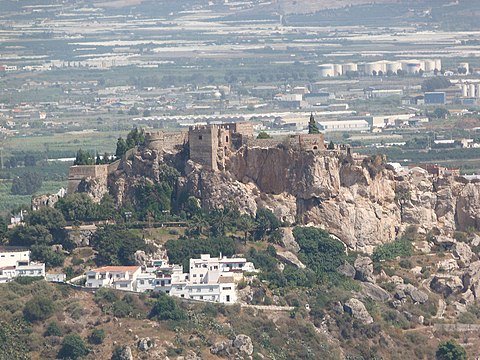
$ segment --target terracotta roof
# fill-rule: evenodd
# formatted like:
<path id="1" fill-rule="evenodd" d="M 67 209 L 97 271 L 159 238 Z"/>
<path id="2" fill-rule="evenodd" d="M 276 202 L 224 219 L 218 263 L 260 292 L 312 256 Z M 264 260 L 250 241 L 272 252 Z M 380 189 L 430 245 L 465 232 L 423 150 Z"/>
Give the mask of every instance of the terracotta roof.
<path id="1" fill-rule="evenodd" d="M 107 266 L 99 268 L 90 270 L 90 271 L 97 272 L 133 272 L 137 271 L 140 267 L 141 266 Z"/>

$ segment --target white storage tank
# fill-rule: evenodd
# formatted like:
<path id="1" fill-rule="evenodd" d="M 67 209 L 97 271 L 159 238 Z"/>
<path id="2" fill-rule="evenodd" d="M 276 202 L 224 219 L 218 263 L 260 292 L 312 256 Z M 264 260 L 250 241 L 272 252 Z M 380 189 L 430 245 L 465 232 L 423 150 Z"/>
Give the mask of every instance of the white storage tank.
<path id="1" fill-rule="evenodd" d="M 334 75 L 334 69 L 333 64 L 323 64 L 318 66 L 319 68 L 319 75 L 322 77 L 333 77 Z"/>
<path id="2" fill-rule="evenodd" d="M 476 87 L 476 97 L 479 98 L 480 98 L 480 84 L 477 84 Z"/>
<path id="3" fill-rule="evenodd" d="M 365 66 L 365 74 L 368 75 L 378 74 L 381 71 L 383 71 L 383 64 L 379 62 L 373 62 L 369 63 L 366 63 Z"/>
<path id="4" fill-rule="evenodd" d="M 475 96 L 475 84 L 470 84 L 469 87 L 469 97 L 470 97 L 474 98 Z"/>
<path id="5" fill-rule="evenodd" d="M 357 64 L 353 63 L 345 63 L 347 64 L 343 64 L 343 73 L 346 74 L 348 72 L 356 72 L 358 71 L 358 67 Z"/>
<path id="6" fill-rule="evenodd" d="M 424 61 L 425 65 L 424 71 L 428 73 L 433 73 L 436 67 L 435 60 L 431 60 L 429 59 Z"/>
<path id="7" fill-rule="evenodd" d="M 335 76 L 339 76 L 343 75 L 343 69 L 341 64 L 334 64 L 333 66 L 334 70 L 334 74 Z"/>
<path id="8" fill-rule="evenodd" d="M 462 84 L 462 96 L 466 98 L 467 96 L 468 98 L 468 94 L 469 88 L 467 84 Z"/>
<path id="9" fill-rule="evenodd" d="M 442 63 L 441 59 L 435 59 L 435 69 L 439 71 L 443 70 L 442 69 Z"/>
<path id="10" fill-rule="evenodd" d="M 397 73 L 399 71 L 397 70 L 402 70 L 402 66 L 401 62 L 396 61 L 386 62 L 386 71 L 389 72 Z"/>
<path id="11" fill-rule="evenodd" d="M 420 61 L 416 60 L 411 60 L 404 63 L 404 70 L 409 74 L 413 74 L 418 73 L 421 69 L 422 71 L 422 64 Z"/>

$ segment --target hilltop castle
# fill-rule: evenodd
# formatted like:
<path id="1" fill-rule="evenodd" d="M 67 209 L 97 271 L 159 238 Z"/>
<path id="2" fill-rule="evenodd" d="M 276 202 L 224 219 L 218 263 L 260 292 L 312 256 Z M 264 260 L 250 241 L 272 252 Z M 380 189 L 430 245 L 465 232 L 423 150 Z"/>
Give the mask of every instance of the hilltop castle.
<path id="1" fill-rule="evenodd" d="M 300 134 L 280 136 L 267 139 L 255 139 L 252 123 L 235 123 L 212 125 L 203 125 L 191 126 L 188 131 L 175 132 L 151 131 L 145 133 L 145 147 L 151 150 L 175 153 L 184 150 L 188 150 L 188 158 L 194 162 L 214 171 L 225 170 L 225 161 L 229 154 L 238 150 L 243 146 L 269 148 L 283 145 L 300 150 L 321 151 L 325 150 L 324 134 Z M 83 179 L 91 178 L 106 184 L 108 175 L 117 169 L 120 162 L 120 159 L 112 164 L 106 165 L 88 165 L 72 166 L 69 172 L 68 193 L 77 192 Z M 129 151 L 124 158 L 128 158 L 133 151 Z"/>

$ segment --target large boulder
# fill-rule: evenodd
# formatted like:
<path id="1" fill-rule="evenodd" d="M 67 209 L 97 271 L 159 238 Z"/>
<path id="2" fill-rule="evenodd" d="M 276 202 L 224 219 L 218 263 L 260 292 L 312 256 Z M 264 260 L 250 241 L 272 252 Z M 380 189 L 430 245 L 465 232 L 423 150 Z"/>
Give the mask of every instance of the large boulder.
<path id="1" fill-rule="evenodd" d="M 372 317 L 368 312 L 365 306 L 360 300 L 354 298 L 350 298 L 344 305 L 344 310 L 348 313 L 354 318 L 360 321 L 365 324 L 369 324 L 373 323 L 373 319 Z"/>
<path id="2" fill-rule="evenodd" d="M 369 282 L 374 283 L 375 281 L 373 273 L 373 263 L 370 257 L 362 257 L 360 256 L 355 260 L 354 265 L 355 271 L 356 269 L 355 279 L 365 282 Z"/>
<path id="3" fill-rule="evenodd" d="M 463 288 L 463 283 L 461 278 L 455 275 L 440 274 L 436 274 L 430 283 L 430 288 L 436 292 L 443 295 L 444 297 L 448 297 L 449 295 L 459 293 Z"/>
<path id="4" fill-rule="evenodd" d="M 395 292 L 395 298 L 402 300 L 406 298 L 408 295 L 412 300 L 413 302 L 418 303 L 424 303 L 429 300 L 428 299 L 428 294 L 418 289 L 414 286 L 411 284 L 405 284 L 401 283 L 396 285 Z"/>
<path id="5" fill-rule="evenodd" d="M 117 354 L 118 357 L 116 358 L 119 360 L 133 360 L 132 350 L 131 350 L 130 346 L 123 346 L 121 348 Z"/>
<path id="6" fill-rule="evenodd" d="M 292 228 L 288 227 L 289 228 L 282 228 L 281 231 L 282 235 L 281 240 L 281 245 L 287 250 L 296 253 L 300 250 L 300 248 L 294 237 Z"/>
<path id="7" fill-rule="evenodd" d="M 480 299 L 480 261 L 476 261 L 471 263 L 467 271 L 463 276 L 464 289 L 471 291 L 474 297 L 477 301 Z"/>
<path id="8" fill-rule="evenodd" d="M 341 265 L 337 268 L 337 272 L 345 276 L 350 278 L 354 278 L 356 274 L 356 271 L 354 267 L 347 262 L 346 262 L 342 265 Z"/>
<path id="9" fill-rule="evenodd" d="M 244 356 L 251 356 L 254 350 L 252 341 L 250 337 L 243 334 L 238 334 L 233 340 L 229 340 L 221 342 L 215 344 L 210 348 L 210 352 L 215 355 L 224 356 L 235 359 L 240 357 L 241 358 Z"/>
<path id="10" fill-rule="evenodd" d="M 473 253 L 470 247 L 465 243 L 461 242 L 457 242 L 454 246 L 453 248 L 453 252 L 454 256 L 458 259 L 458 264 L 462 267 L 468 267 L 474 254 Z"/>
<path id="11" fill-rule="evenodd" d="M 144 351 L 144 352 L 148 351 L 152 348 L 154 347 L 154 341 L 153 341 L 148 337 L 144 338 L 143 338 L 138 341 L 137 346 L 140 351 Z"/>
<path id="12" fill-rule="evenodd" d="M 277 250 L 277 258 L 283 262 L 287 263 L 301 269 L 305 269 L 306 267 L 298 258 L 295 254 L 289 251 L 283 251 L 279 250 L 278 252 Z"/>
<path id="13" fill-rule="evenodd" d="M 391 297 L 390 293 L 389 293 L 379 286 L 375 284 L 364 282 L 366 283 L 361 283 L 362 293 L 367 296 L 371 298 L 373 300 L 379 302 L 384 302 L 390 299 Z"/>
<path id="14" fill-rule="evenodd" d="M 469 228 L 480 229 L 480 184 L 478 183 L 474 184 L 469 182 L 462 190 L 459 195 L 457 199 L 456 207 L 457 219 L 459 230 L 465 231 Z"/>

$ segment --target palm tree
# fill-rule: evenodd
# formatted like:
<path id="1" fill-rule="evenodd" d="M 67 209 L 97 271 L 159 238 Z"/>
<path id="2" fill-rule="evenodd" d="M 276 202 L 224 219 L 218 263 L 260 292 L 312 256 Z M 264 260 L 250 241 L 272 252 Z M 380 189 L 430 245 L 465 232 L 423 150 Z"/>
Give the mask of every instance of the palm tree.
<path id="1" fill-rule="evenodd" d="M 242 231 L 244 235 L 244 242 L 246 243 L 249 237 L 250 237 L 250 233 L 255 229 L 255 222 L 250 216 L 246 214 L 242 214 L 238 220 L 237 225 L 238 230 Z"/>

